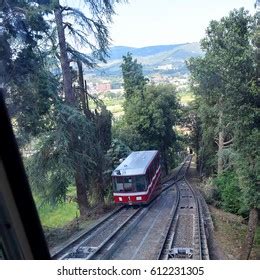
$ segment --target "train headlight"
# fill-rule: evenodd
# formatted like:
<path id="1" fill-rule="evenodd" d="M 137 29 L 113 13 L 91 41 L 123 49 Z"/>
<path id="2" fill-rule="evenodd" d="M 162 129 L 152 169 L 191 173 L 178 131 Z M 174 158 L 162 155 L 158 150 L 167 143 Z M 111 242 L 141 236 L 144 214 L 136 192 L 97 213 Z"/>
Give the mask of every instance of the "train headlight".
<path id="1" fill-rule="evenodd" d="M 137 197 L 136 198 L 137 202 L 138 201 L 142 200 L 142 198 L 143 197 L 139 196 Z"/>
<path id="2" fill-rule="evenodd" d="M 117 198 L 120 200 L 118 201 L 122 201 L 122 197 Z"/>

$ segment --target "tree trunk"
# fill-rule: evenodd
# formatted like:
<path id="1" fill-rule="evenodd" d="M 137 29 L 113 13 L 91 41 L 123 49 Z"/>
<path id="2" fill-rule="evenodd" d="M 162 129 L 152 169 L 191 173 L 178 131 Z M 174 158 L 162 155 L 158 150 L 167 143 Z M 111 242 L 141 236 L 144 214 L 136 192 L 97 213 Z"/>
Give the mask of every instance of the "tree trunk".
<path id="1" fill-rule="evenodd" d="M 59 6 L 54 9 L 55 16 L 55 20 L 57 28 L 60 52 L 60 59 L 62 71 L 64 87 L 65 101 L 70 105 L 75 105 L 75 95 L 73 91 L 72 84 L 72 77 L 70 69 L 70 64 L 67 52 L 67 47 L 64 30 L 63 26 L 62 11 L 60 6 Z"/>
<path id="2" fill-rule="evenodd" d="M 217 170 L 219 176 L 223 171 L 223 156 L 224 140 L 224 135 L 223 131 L 221 131 L 219 132 L 218 147 L 218 168 Z"/>
<path id="3" fill-rule="evenodd" d="M 82 104 L 82 108 L 85 115 L 85 116 L 89 118 L 90 116 L 90 112 L 88 104 L 88 97 L 86 93 L 87 88 L 86 90 L 84 83 L 83 70 L 82 63 L 81 61 L 77 61 L 78 71 L 78 79 L 80 95 L 80 99 Z"/>
<path id="4" fill-rule="evenodd" d="M 95 192 L 96 202 L 99 207 L 103 207 L 105 203 L 104 198 L 104 182 L 102 174 L 97 178 L 97 180 L 95 188 Z"/>
<path id="5" fill-rule="evenodd" d="M 257 226 L 258 220 L 258 210 L 255 208 L 254 208 L 250 210 L 247 232 L 245 240 L 241 250 L 240 259 L 244 260 L 245 259 L 249 259 L 251 251 L 253 246 L 254 238 Z"/>
<path id="6" fill-rule="evenodd" d="M 77 195 L 77 202 L 79 207 L 80 215 L 81 216 L 85 216 L 88 214 L 89 206 L 88 199 L 86 191 L 86 184 L 83 172 L 84 172 L 80 166 L 77 166 L 75 174 L 75 179 Z"/>
<path id="7" fill-rule="evenodd" d="M 95 178 L 93 193 L 95 198 L 95 202 L 99 207 L 103 207 L 105 202 L 104 199 L 104 177 L 103 173 L 104 167 L 104 160 L 103 153 L 98 153 L 97 156 L 96 160 L 96 164 L 97 164 L 94 176 Z"/>
<path id="8" fill-rule="evenodd" d="M 67 47 L 63 25 L 62 10 L 58 0 L 57 5 L 54 10 L 55 16 L 55 20 L 57 28 L 60 52 L 60 59 L 63 78 L 63 86 L 65 98 L 65 101 L 69 106 L 76 107 L 76 97 L 72 85 L 72 75 L 70 69 L 70 64 L 67 51 Z M 77 161 L 75 158 L 75 181 L 77 192 L 77 200 L 79 207 L 81 216 L 85 216 L 89 208 L 88 200 L 87 199 L 86 184 L 84 175 L 84 171 L 82 169 L 82 165 L 81 160 Z M 69 124 L 68 128 L 68 132 L 70 136 L 70 145 L 72 153 L 74 152 L 77 147 L 77 136 L 74 130 L 74 126 Z"/>
<path id="9" fill-rule="evenodd" d="M 223 171 L 223 157 L 224 139 L 223 122 L 223 111 L 221 110 L 222 98 L 221 96 L 220 104 L 219 121 L 219 128 L 218 145 L 218 163 L 217 170 L 219 176 Z"/>

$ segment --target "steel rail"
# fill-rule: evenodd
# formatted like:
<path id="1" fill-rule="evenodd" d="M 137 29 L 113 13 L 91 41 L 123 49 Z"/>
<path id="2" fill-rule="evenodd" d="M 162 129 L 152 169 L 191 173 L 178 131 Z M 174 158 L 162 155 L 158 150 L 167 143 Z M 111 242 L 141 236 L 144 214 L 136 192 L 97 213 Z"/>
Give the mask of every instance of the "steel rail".
<path id="1" fill-rule="evenodd" d="M 62 259 L 68 252 L 70 250 L 74 247 L 78 245 L 79 243 L 84 242 L 85 239 L 92 234 L 99 228 L 103 225 L 110 219 L 114 216 L 118 215 L 122 210 L 126 208 L 126 206 L 124 205 L 113 211 L 107 216 L 97 223 L 92 227 L 88 230 L 79 235 L 78 237 L 69 243 L 65 245 L 60 249 L 55 252 L 52 256 L 51 255 L 52 259 Z"/>
<path id="2" fill-rule="evenodd" d="M 182 172 L 184 171 L 183 175 L 176 183 L 178 189 L 179 189 L 178 184 L 179 181 L 183 181 L 188 188 L 192 194 L 194 202 L 196 206 L 195 219 L 196 217 L 194 228 L 195 235 L 193 237 L 193 243 L 196 249 L 196 253 L 192 256 L 198 256 L 199 259 L 209 259 L 205 230 L 202 209 L 200 201 L 197 193 L 187 180 L 186 175 L 191 163 L 191 158 L 187 157 L 185 162 L 183 165 Z M 172 219 L 170 224 L 158 259 L 169 259 L 169 251 L 173 248 L 175 235 L 178 229 L 178 215 L 179 211 L 178 206 L 180 203 L 180 198 L 176 207 L 176 210 L 172 216 Z"/>
<path id="3" fill-rule="evenodd" d="M 185 181 L 190 188 L 193 193 L 195 198 L 196 198 L 197 211 L 198 219 L 199 236 L 200 251 L 199 253 L 200 259 L 209 259 L 208 246 L 207 247 L 206 234 L 204 224 L 204 220 L 203 216 L 201 203 L 196 190 L 192 187 L 186 178 L 185 177 Z"/>
<path id="4" fill-rule="evenodd" d="M 162 245 L 160 248 L 156 259 L 160 260 L 164 260 L 167 259 L 168 252 L 167 250 L 171 245 L 173 240 L 177 225 L 177 218 L 178 220 L 177 213 L 178 212 L 177 210 L 179 205 L 180 199 L 180 192 L 178 187 L 176 188 L 177 194 L 174 206 L 171 211 L 170 216 L 170 218 L 167 227 L 166 236 L 165 234 L 166 237 L 162 243 Z"/>
<path id="5" fill-rule="evenodd" d="M 196 214 L 197 218 L 196 220 L 198 232 L 197 234 L 199 246 L 198 251 L 199 249 L 199 259 L 202 260 L 202 250 L 201 228 L 201 215 L 200 206 L 198 200 L 198 198 L 193 188 L 189 183 L 186 178 L 185 176 L 184 179 L 184 180 L 186 184 L 187 184 L 193 195 L 195 201 L 196 207 Z"/>
<path id="6" fill-rule="evenodd" d="M 126 229 L 128 233 L 129 232 L 133 229 L 133 225 L 135 225 L 140 221 L 143 216 L 148 210 L 147 208 L 140 208 L 129 217 L 117 228 L 95 249 L 97 250 L 92 251 L 87 257 L 86 259 L 90 260 L 91 259 L 97 259 L 97 255 L 100 255 L 100 252 L 105 250 L 105 248 L 109 247 L 110 251 L 112 248 L 113 247 L 115 247 L 115 244 L 109 245 L 111 246 L 107 246 L 112 240 L 113 238 L 118 237 L 118 236 L 121 231 Z"/>
<path id="7" fill-rule="evenodd" d="M 173 182 L 175 183 L 177 187 L 176 189 L 177 193 L 177 197 L 175 201 L 175 205 L 172 209 L 170 217 L 171 217 L 167 227 L 166 236 L 163 242 L 159 252 L 157 256 L 157 259 L 164 260 L 168 259 L 168 254 L 169 250 L 172 246 L 174 238 L 178 223 L 178 215 L 177 217 L 179 202 L 180 204 L 180 191 L 177 183 L 183 179 L 186 173 L 189 168 L 192 158 L 192 156 L 187 156 L 183 164 L 176 175 L 177 180 Z M 180 174 L 184 169 L 184 174 L 178 178 Z"/>

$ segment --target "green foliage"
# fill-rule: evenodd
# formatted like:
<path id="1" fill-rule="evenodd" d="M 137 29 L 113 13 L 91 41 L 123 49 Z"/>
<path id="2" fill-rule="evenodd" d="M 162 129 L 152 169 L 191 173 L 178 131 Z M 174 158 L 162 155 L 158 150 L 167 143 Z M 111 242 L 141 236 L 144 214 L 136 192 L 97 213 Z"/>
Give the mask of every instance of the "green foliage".
<path id="1" fill-rule="evenodd" d="M 79 81 L 79 87 L 72 87 L 72 81 L 75 86 L 78 79 L 78 73 L 70 63 L 72 61 L 82 62 L 89 67 L 94 67 L 97 61 L 105 61 L 110 41 L 107 25 L 111 22 L 111 17 L 114 13 L 114 4 L 120 1 L 84 1 L 85 11 L 68 6 L 62 7 L 59 0 L 11 1 L 6 0 L 0 4 L 3 11 L 0 15 L 3 19 L 4 35 L 0 39 L 0 53 L 4 60 L 3 64 L 7 73 L 5 80 L 7 87 L 7 95 L 10 112 L 21 147 L 32 145 L 32 150 L 25 162 L 33 189 L 44 203 L 58 204 L 65 200 L 68 187 L 72 184 L 80 185 L 83 198 L 77 202 L 86 202 L 87 198 L 86 193 L 92 191 L 98 185 L 100 190 L 103 186 L 103 173 L 109 163 L 105 155 L 110 146 L 111 140 L 111 114 L 100 100 L 95 99 L 95 107 L 92 113 L 86 105 L 88 97 Z M 62 67 L 64 82 L 60 82 L 61 76 L 54 77 L 53 72 L 59 72 L 60 65 L 65 66 L 57 58 L 63 56 L 68 58 L 66 69 Z M 79 45 L 92 51 L 91 55 L 78 51 Z M 64 32 L 65 40 L 60 38 L 61 32 L 57 33 L 57 30 Z M 58 14 L 60 21 L 56 19 Z M 69 93 L 67 89 L 72 89 Z"/>
<path id="2" fill-rule="evenodd" d="M 226 171 L 216 178 L 214 180 L 214 184 L 216 184 L 218 188 L 219 194 L 220 196 L 221 206 L 224 210 L 235 214 L 239 213 L 239 211 L 241 207 L 241 189 L 240 191 L 237 175 L 234 171 Z"/>
<path id="3" fill-rule="evenodd" d="M 255 237 L 255 242 L 256 246 L 260 246 L 260 226 L 258 226 L 257 229 Z"/>
<path id="4" fill-rule="evenodd" d="M 115 169 L 121 162 L 124 159 L 129 155 L 131 151 L 129 147 L 124 144 L 123 142 L 118 139 L 114 138 L 111 143 L 111 147 L 110 148 L 107 152 L 108 157 L 110 157 L 112 165 L 112 169 L 111 171 Z"/>
<path id="5" fill-rule="evenodd" d="M 202 58 L 191 59 L 188 65 L 192 75 L 193 90 L 196 96 L 197 110 L 199 125 L 195 134 L 199 136 L 199 158 L 203 163 L 205 173 L 210 174 L 216 170 L 217 158 L 221 156 L 222 161 L 226 163 L 225 168 L 234 170 L 237 182 L 234 175 L 228 176 L 225 172 L 219 179 L 222 185 L 222 198 L 225 209 L 235 212 L 239 208 L 238 203 L 235 199 L 235 192 L 239 193 L 240 208 L 244 211 L 254 208 L 259 208 L 260 202 L 259 179 L 259 141 L 260 137 L 259 130 L 259 97 L 260 91 L 256 84 L 256 73 L 255 54 L 251 41 L 254 35 L 254 19 L 245 11 L 241 9 L 230 12 L 229 16 L 223 18 L 219 21 L 212 21 L 207 29 L 206 36 L 201 43 L 206 55 Z M 224 141 L 232 143 L 219 150 L 216 144 L 220 131 L 224 136 Z"/>
<path id="6" fill-rule="evenodd" d="M 174 87 L 170 85 L 148 86 L 142 72 L 142 67 L 135 59 L 133 62 L 131 54 L 127 54 L 123 59 L 122 69 L 124 81 L 125 95 L 125 100 L 124 105 L 125 113 L 122 119 L 116 121 L 113 131 L 114 136 L 124 142 L 133 150 L 151 150 L 153 149 L 160 150 L 166 173 L 169 167 L 174 164 L 174 155 L 176 152 L 175 142 L 176 144 L 176 135 L 173 128 L 175 125 L 179 116 L 179 105 L 176 96 L 176 91 Z"/>
<path id="7" fill-rule="evenodd" d="M 58 98 L 58 81 L 49 70 L 45 68 L 44 61 L 29 47 L 21 51 L 14 62 L 14 69 L 12 79 L 9 84 L 10 88 L 7 97 L 9 97 L 9 109 L 11 117 L 15 119 L 17 126 L 17 134 L 21 145 L 27 143 L 30 137 L 34 137 L 43 132 L 49 129 L 52 125 L 50 118 L 51 111 L 51 106 L 57 102 Z"/>
<path id="8" fill-rule="evenodd" d="M 175 135 L 173 128 L 178 116 L 178 111 L 177 113 L 178 105 L 176 99 L 176 93 L 174 87 L 167 85 L 161 85 L 157 86 L 146 86 L 144 93 L 144 99 L 136 97 L 132 98 L 128 105 L 127 109 L 125 113 L 126 122 L 130 126 L 131 130 L 142 138 L 142 141 L 138 143 L 135 141 L 132 145 L 139 145 L 140 149 L 152 149 L 164 146 L 165 148 L 170 147 L 175 140 Z"/>
<path id="9" fill-rule="evenodd" d="M 57 108 L 54 117 L 55 126 L 50 130 L 40 135 L 38 142 L 35 148 L 36 152 L 28 161 L 27 168 L 32 187 L 45 202 L 50 202 L 54 204 L 65 200 L 66 195 L 69 185 L 74 183 L 73 179 L 77 167 L 76 163 L 80 161 L 85 175 L 90 173 L 95 167 L 94 157 L 95 151 L 93 148 L 93 140 L 95 133 L 95 129 L 92 123 L 86 119 L 84 115 L 77 110 L 66 105 L 60 104 Z M 73 132 L 77 135 L 72 144 L 70 131 L 73 126 Z M 91 179 L 86 176 L 86 180 L 88 183 Z"/>
<path id="10" fill-rule="evenodd" d="M 147 150 L 156 149 L 160 150 L 166 172 L 168 172 L 169 165 L 173 165 L 173 156 L 176 152 L 175 146 L 176 140 L 174 129 L 179 113 L 179 105 L 176 98 L 176 91 L 174 87 L 170 85 L 160 85 L 156 86 L 152 85 L 148 86 L 142 72 L 142 67 L 136 60 L 132 61 L 132 56 L 128 53 L 126 57 L 123 58 L 122 70 L 123 74 L 125 94 L 125 104 L 124 102 L 125 113 L 122 119 L 116 122 L 114 133 L 117 137 L 129 146 L 133 150 Z"/>
<path id="11" fill-rule="evenodd" d="M 42 37 L 44 33 L 48 31 L 49 26 L 45 20 L 43 11 L 36 5 L 37 1 L 7 1 L 0 2 L 1 11 L 0 13 L 2 34 L 0 36 L 0 61 L 3 80 L 6 90 L 6 95 L 8 107 L 11 116 L 15 121 L 17 133 L 20 145 L 27 143 L 30 136 L 35 136 L 51 124 L 46 122 L 51 104 L 56 97 L 58 84 L 56 79 L 46 67 L 45 53 L 39 51 L 38 42 Z"/>
<path id="12" fill-rule="evenodd" d="M 141 64 L 137 63 L 137 59 L 133 60 L 131 53 L 127 53 L 127 55 L 123 57 L 123 62 L 121 66 L 124 82 L 125 97 L 126 99 L 127 100 L 137 94 L 143 94 L 144 87 L 148 80 L 148 79 L 144 78 Z"/>
<path id="13" fill-rule="evenodd" d="M 237 151 L 235 165 L 239 179 L 239 184 L 241 188 L 243 199 L 244 206 L 247 210 L 253 207 L 260 209 L 260 191 L 259 187 L 260 175 L 260 132 L 257 123 L 251 122 L 247 125 L 242 126 L 244 130 L 243 135 L 238 136 L 239 140 L 237 142 Z M 259 117 L 259 111 L 258 114 Z"/>

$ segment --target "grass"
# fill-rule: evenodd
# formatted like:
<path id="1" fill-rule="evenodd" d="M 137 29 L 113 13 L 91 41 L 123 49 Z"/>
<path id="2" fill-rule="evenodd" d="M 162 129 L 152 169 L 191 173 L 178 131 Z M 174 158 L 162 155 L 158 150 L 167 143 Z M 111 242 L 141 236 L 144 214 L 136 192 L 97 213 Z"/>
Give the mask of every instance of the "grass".
<path id="1" fill-rule="evenodd" d="M 46 204 L 42 204 L 40 198 L 36 195 L 34 193 L 34 198 L 42 225 L 46 227 L 55 228 L 63 227 L 64 226 L 79 216 L 79 212 L 77 203 L 73 200 L 69 201 L 68 200 L 57 204 L 57 205 Z M 74 198 L 76 195 L 76 191 L 75 187 L 71 186 L 68 188 L 67 197 L 69 197 Z"/>
<path id="2" fill-rule="evenodd" d="M 114 116 L 115 117 L 121 116 L 124 112 L 123 106 L 124 98 L 112 99 L 114 98 L 103 98 L 102 100 L 106 106 L 107 108 Z M 92 101 L 90 101 L 90 109 L 94 109 L 95 107 L 94 102 Z"/>
<path id="3" fill-rule="evenodd" d="M 103 99 L 103 101 L 107 107 L 108 106 L 123 105 L 124 99 L 125 98 L 115 99 L 110 99 L 107 98 Z"/>
<path id="4" fill-rule="evenodd" d="M 48 227 L 54 228 L 63 227 L 74 219 L 79 215 L 78 207 L 76 202 L 63 202 L 65 203 L 60 203 L 56 206 L 52 206 L 48 204 L 45 205 L 39 208 L 38 211 L 42 225 Z"/>
<path id="5" fill-rule="evenodd" d="M 238 259 L 241 249 L 241 247 L 245 238 L 246 233 L 247 229 L 247 225 L 241 222 L 244 220 L 240 217 L 216 208 L 210 206 L 212 216 L 215 227 L 215 235 L 221 247 L 225 254 L 228 259 Z M 255 236 L 254 245 L 251 254 L 250 259 L 260 259 L 260 226 L 258 226 L 257 231 Z"/>
<path id="6" fill-rule="evenodd" d="M 107 108 L 113 115 L 118 114 L 116 115 L 120 114 L 123 114 L 124 112 L 123 107 L 120 105 L 115 105 L 113 106 L 108 106 Z"/>
<path id="7" fill-rule="evenodd" d="M 177 96 L 179 97 L 181 103 L 183 104 L 187 104 L 193 101 L 194 101 L 195 98 L 192 92 L 179 92 L 178 94 L 177 92 Z"/>

